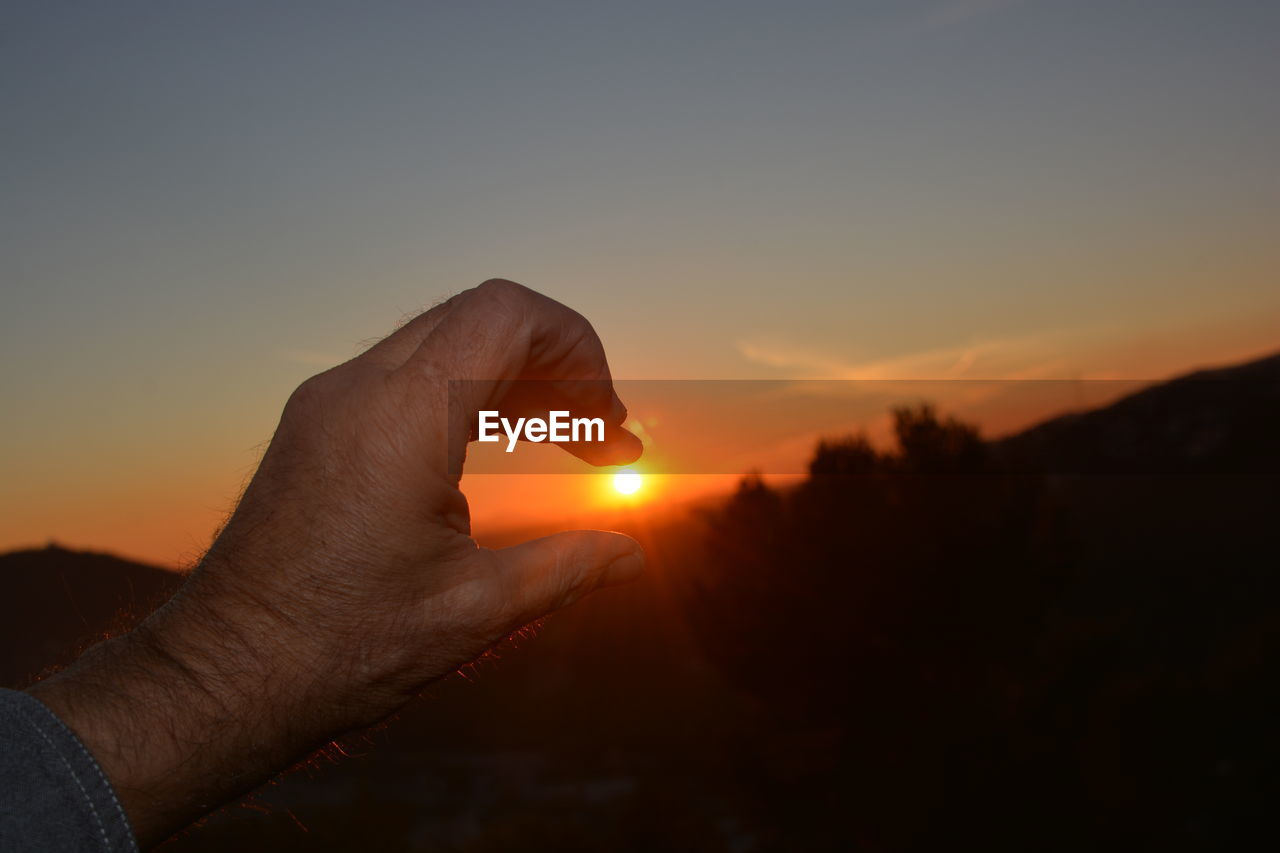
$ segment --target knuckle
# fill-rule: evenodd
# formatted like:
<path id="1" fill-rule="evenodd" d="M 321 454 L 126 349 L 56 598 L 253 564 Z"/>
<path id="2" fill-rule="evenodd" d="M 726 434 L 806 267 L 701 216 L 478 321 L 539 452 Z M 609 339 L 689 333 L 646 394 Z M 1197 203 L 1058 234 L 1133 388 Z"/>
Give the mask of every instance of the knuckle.
<path id="1" fill-rule="evenodd" d="M 531 292 L 528 288 L 510 280 L 496 278 L 483 281 L 476 289 L 479 293 L 499 298 L 522 298 Z"/>
<path id="2" fill-rule="evenodd" d="M 449 610 L 466 633 L 476 633 L 480 635 L 498 637 L 520 624 L 522 596 L 521 591 L 499 572 L 485 572 L 453 588 L 449 594 Z"/>
<path id="3" fill-rule="evenodd" d="M 321 405 L 324 398 L 328 396 L 328 381 L 325 374 L 318 374 L 303 381 L 291 394 L 286 404 L 286 411 L 310 411 Z"/>
<path id="4" fill-rule="evenodd" d="M 475 295 L 485 306 L 487 310 L 515 317 L 523 315 L 538 298 L 539 294 L 523 285 L 504 279 L 491 279 L 484 282 L 475 289 Z"/>
<path id="5" fill-rule="evenodd" d="M 556 610 L 568 607 L 583 597 L 593 584 L 593 572 L 590 566 L 575 563 L 561 566 L 561 570 L 555 574 L 551 594 L 548 598 L 548 610 Z"/>
<path id="6" fill-rule="evenodd" d="M 479 309 L 477 316 L 482 317 L 486 328 L 494 335 L 501 336 L 514 334 L 519 327 L 528 311 L 529 302 L 533 292 L 522 286 L 510 281 L 498 279 L 491 279 L 478 286 L 471 296 L 472 306 Z"/>
<path id="7" fill-rule="evenodd" d="M 501 590 L 495 590 L 488 584 L 473 582 L 459 588 L 455 605 L 464 622 L 475 624 L 483 631 L 500 627 L 506 620 L 508 608 L 507 601 Z"/>

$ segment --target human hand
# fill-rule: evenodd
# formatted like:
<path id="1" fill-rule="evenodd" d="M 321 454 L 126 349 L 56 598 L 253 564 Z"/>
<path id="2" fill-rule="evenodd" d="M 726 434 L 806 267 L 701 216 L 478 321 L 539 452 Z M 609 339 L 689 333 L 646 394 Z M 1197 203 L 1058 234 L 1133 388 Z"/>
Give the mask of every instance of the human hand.
<path id="1" fill-rule="evenodd" d="M 614 393 L 602 345 L 586 319 L 562 305 L 512 282 L 489 281 L 415 318 L 359 357 L 305 381 L 290 398 L 271 444 L 236 510 L 178 596 L 131 634 L 97 648 L 73 668 L 31 689 L 88 743 L 120 794 L 140 840 L 157 841 L 230 795 L 246 789 L 323 740 L 382 719 L 431 682 L 479 655 L 504 636 L 601 586 L 636 577 L 644 562 L 637 542 L 618 533 L 570 531 L 501 550 L 480 549 L 470 535 L 467 503 L 457 484 L 476 411 L 561 408 L 606 421 L 605 442 L 567 448 L 596 464 L 624 464 L 640 456 L 640 442 L 621 426 L 626 411 Z"/>

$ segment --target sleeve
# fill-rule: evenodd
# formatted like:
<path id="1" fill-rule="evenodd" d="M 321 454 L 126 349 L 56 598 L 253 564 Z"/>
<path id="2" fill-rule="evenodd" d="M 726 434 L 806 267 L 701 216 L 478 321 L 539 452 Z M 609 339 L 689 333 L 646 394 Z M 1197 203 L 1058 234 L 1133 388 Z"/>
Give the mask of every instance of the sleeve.
<path id="1" fill-rule="evenodd" d="M 138 849 L 127 817 L 103 771 L 78 738 L 44 704 L 24 693 L 0 689 L 0 851 L 104 851 L 108 853 L 134 853 Z"/>

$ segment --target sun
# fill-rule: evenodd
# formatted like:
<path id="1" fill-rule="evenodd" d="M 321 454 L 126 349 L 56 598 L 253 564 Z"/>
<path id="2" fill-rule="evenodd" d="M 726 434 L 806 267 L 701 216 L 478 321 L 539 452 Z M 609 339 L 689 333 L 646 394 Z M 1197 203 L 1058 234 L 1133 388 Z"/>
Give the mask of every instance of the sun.
<path id="1" fill-rule="evenodd" d="M 634 470 L 629 468 L 623 468 L 616 472 L 613 478 L 613 487 L 619 493 L 625 495 L 631 495 L 637 492 L 642 486 L 642 476 Z"/>

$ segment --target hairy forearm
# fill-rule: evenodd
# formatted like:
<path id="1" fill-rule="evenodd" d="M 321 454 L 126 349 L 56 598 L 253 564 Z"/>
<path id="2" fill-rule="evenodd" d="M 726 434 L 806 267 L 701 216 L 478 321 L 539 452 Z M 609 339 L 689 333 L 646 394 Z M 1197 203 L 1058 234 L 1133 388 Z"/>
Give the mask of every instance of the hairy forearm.
<path id="1" fill-rule="evenodd" d="M 181 595 L 136 630 L 92 647 L 73 666 L 31 687 L 29 692 L 52 709 L 87 745 L 113 784 L 141 845 L 153 845 L 223 802 L 258 785 L 334 733 L 327 731 L 320 716 L 307 710 L 311 664 L 277 657 L 290 648 L 277 639 L 269 644 L 273 656 L 264 655 L 268 627 L 232 623 L 201 604 L 197 595 Z"/>

